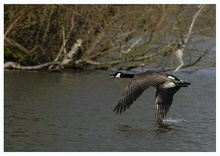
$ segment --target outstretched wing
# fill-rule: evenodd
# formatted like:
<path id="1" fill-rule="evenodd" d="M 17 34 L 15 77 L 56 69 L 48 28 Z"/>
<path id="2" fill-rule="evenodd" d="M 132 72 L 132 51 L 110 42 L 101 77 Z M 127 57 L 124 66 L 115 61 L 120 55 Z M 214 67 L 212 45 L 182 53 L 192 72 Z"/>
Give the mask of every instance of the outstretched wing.
<path id="1" fill-rule="evenodd" d="M 171 106 L 173 99 L 174 94 L 181 88 L 179 87 L 174 87 L 172 88 L 163 89 L 157 88 L 157 89 L 155 97 L 156 110 L 155 111 L 155 117 L 158 122 L 162 122 L 164 117 L 165 117 Z"/>
<path id="2" fill-rule="evenodd" d="M 125 89 L 121 96 L 117 105 L 114 110 L 116 113 L 121 112 L 126 110 L 126 108 L 129 108 L 132 103 L 147 89 L 151 86 L 155 86 L 155 87 L 164 82 L 170 80 L 167 76 L 162 73 L 148 72 L 144 73 L 143 73 L 135 75 L 131 82 L 129 84 Z"/>

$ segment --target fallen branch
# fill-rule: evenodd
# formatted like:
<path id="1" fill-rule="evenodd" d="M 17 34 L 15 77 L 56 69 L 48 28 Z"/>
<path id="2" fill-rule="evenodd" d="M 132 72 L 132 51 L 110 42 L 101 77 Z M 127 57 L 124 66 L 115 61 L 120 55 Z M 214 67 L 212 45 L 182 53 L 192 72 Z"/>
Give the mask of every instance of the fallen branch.
<path id="1" fill-rule="evenodd" d="M 50 62 L 38 65 L 32 66 L 23 66 L 18 63 L 17 63 L 10 61 L 8 63 L 7 61 L 4 65 L 4 69 L 12 69 L 27 70 L 34 70 L 43 68 L 50 65 L 60 64 L 60 62 Z"/>
<path id="2" fill-rule="evenodd" d="M 62 66 L 67 64 L 71 61 L 72 61 L 82 43 L 82 41 L 83 40 L 79 39 L 73 44 L 73 46 L 70 51 L 66 54 L 61 62 L 59 61 L 55 61 L 42 64 L 33 66 L 23 66 L 18 63 L 17 63 L 10 61 L 5 63 L 4 65 L 4 69 L 12 69 L 29 70 L 34 70 L 39 69 L 52 65 L 58 65 L 52 69 L 48 69 L 54 71 L 59 71 Z"/>

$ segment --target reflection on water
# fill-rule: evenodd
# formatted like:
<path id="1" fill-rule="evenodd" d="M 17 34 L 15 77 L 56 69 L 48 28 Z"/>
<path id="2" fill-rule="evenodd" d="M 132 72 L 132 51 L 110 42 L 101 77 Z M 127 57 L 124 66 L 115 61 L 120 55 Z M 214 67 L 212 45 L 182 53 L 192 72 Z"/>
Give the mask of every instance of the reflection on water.
<path id="1" fill-rule="evenodd" d="M 140 133 L 138 132 L 143 132 L 144 130 L 145 129 L 129 126 L 131 125 L 119 125 L 119 130 L 122 131 L 132 133 L 137 132 Z"/>
<path id="2" fill-rule="evenodd" d="M 215 113 L 216 115 L 215 86 L 215 69 L 203 70 L 190 74 L 180 72 L 176 74 L 183 79 L 193 83 L 189 88 L 181 88 L 179 92 L 175 95 L 173 103 L 169 112 L 164 120 L 163 126 L 158 126 L 154 118 L 154 99 L 151 94 L 155 94 L 155 89 L 151 88 L 147 91 L 127 110 L 121 114 L 116 114 L 113 111 L 124 88 L 126 87 L 130 80 L 126 79 L 110 80 L 108 71 L 87 71 L 83 72 L 71 71 L 67 71 L 62 73 L 34 72 L 10 71 L 5 71 L 4 96 L 5 96 L 4 107 L 4 150 L 7 151 L 149 151 L 153 152 L 170 151 L 215 151 L 216 124 Z"/>
<path id="3" fill-rule="evenodd" d="M 153 129 L 149 129 L 143 128 L 133 127 L 130 125 L 117 125 L 119 126 L 119 130 L 125 132 L 133 134 L 136 133 L 140 134 L 141 133 L 149 133 L 149 132 L 153 134 L 153 133 L 157 134 L 166 133 L 173 131 L 177 131 L 178 129 L 179 128 L 170 125 L 164 124 L 160 124 L 162 125 L 155 125 L 155 128 Z"/>

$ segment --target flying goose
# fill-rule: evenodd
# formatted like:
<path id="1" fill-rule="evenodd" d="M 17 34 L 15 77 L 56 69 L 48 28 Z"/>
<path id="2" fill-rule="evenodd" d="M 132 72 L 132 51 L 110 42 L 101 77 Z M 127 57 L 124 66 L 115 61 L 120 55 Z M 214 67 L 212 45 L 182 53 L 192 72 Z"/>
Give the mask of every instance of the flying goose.
<path id="1" fill-rule="evenodd" d="M 117 113 L 121 113 L 131 106 L 131 104 L 147 89 L 151 86 L 156 87 L 155 104 L 156 108 L 155 113 L 155 117 L 158 123 L 158 124 L 163 123 L 163 119 L 166 115 L 170 108 L 172 103 L 174 94 L 182 87 L 187 87 L 192 83 L 188 82 L 185 82 L 174 76 L 170 74 L 167 74 L 163 72 L 151 71 L 147 71 L 147 72 L 136 74 L 125 74 L 121 72 L 117 72 L 114 74 L 109 74 L 111 75 L 111 79 L 116 78 L 132 78 L 131 82 L 129 84 L 124 90 L 124 91 L 121 96 L 117 105 L 114 110 Z"/>

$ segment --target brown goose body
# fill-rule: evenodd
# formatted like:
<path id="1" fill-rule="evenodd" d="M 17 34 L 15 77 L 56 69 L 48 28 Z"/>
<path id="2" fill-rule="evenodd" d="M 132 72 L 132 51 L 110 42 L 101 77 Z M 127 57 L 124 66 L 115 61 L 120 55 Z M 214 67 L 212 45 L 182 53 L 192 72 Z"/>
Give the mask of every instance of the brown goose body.
<path id="1" fill-rule="evenodd" d="M 117 113 L 121 113 L 131 106 L 131 104 L 147 89 L 152 86 L 157 88 L 155 89 L 157 89 L 155 96 L 155 117 L 157 121 L 157 122 L 162 123 L 164 118 L 169 110 L 171 106 L 173 99 L 174 94 L 182 87 L 187 87 L 192 83 L 186 82 L 184 82 L 176 77 L 172 75 L 162 72 L 152 71 L 148 71 L 143 73 L 137 74 L 126 74 L 119 72 L 114 73 L 116 74 L 111 74 L 111 78 L 132 78 L 131 82 L 129 84 L 124 90 L 121 96 L 117 105 L 114 110 Z"/>

